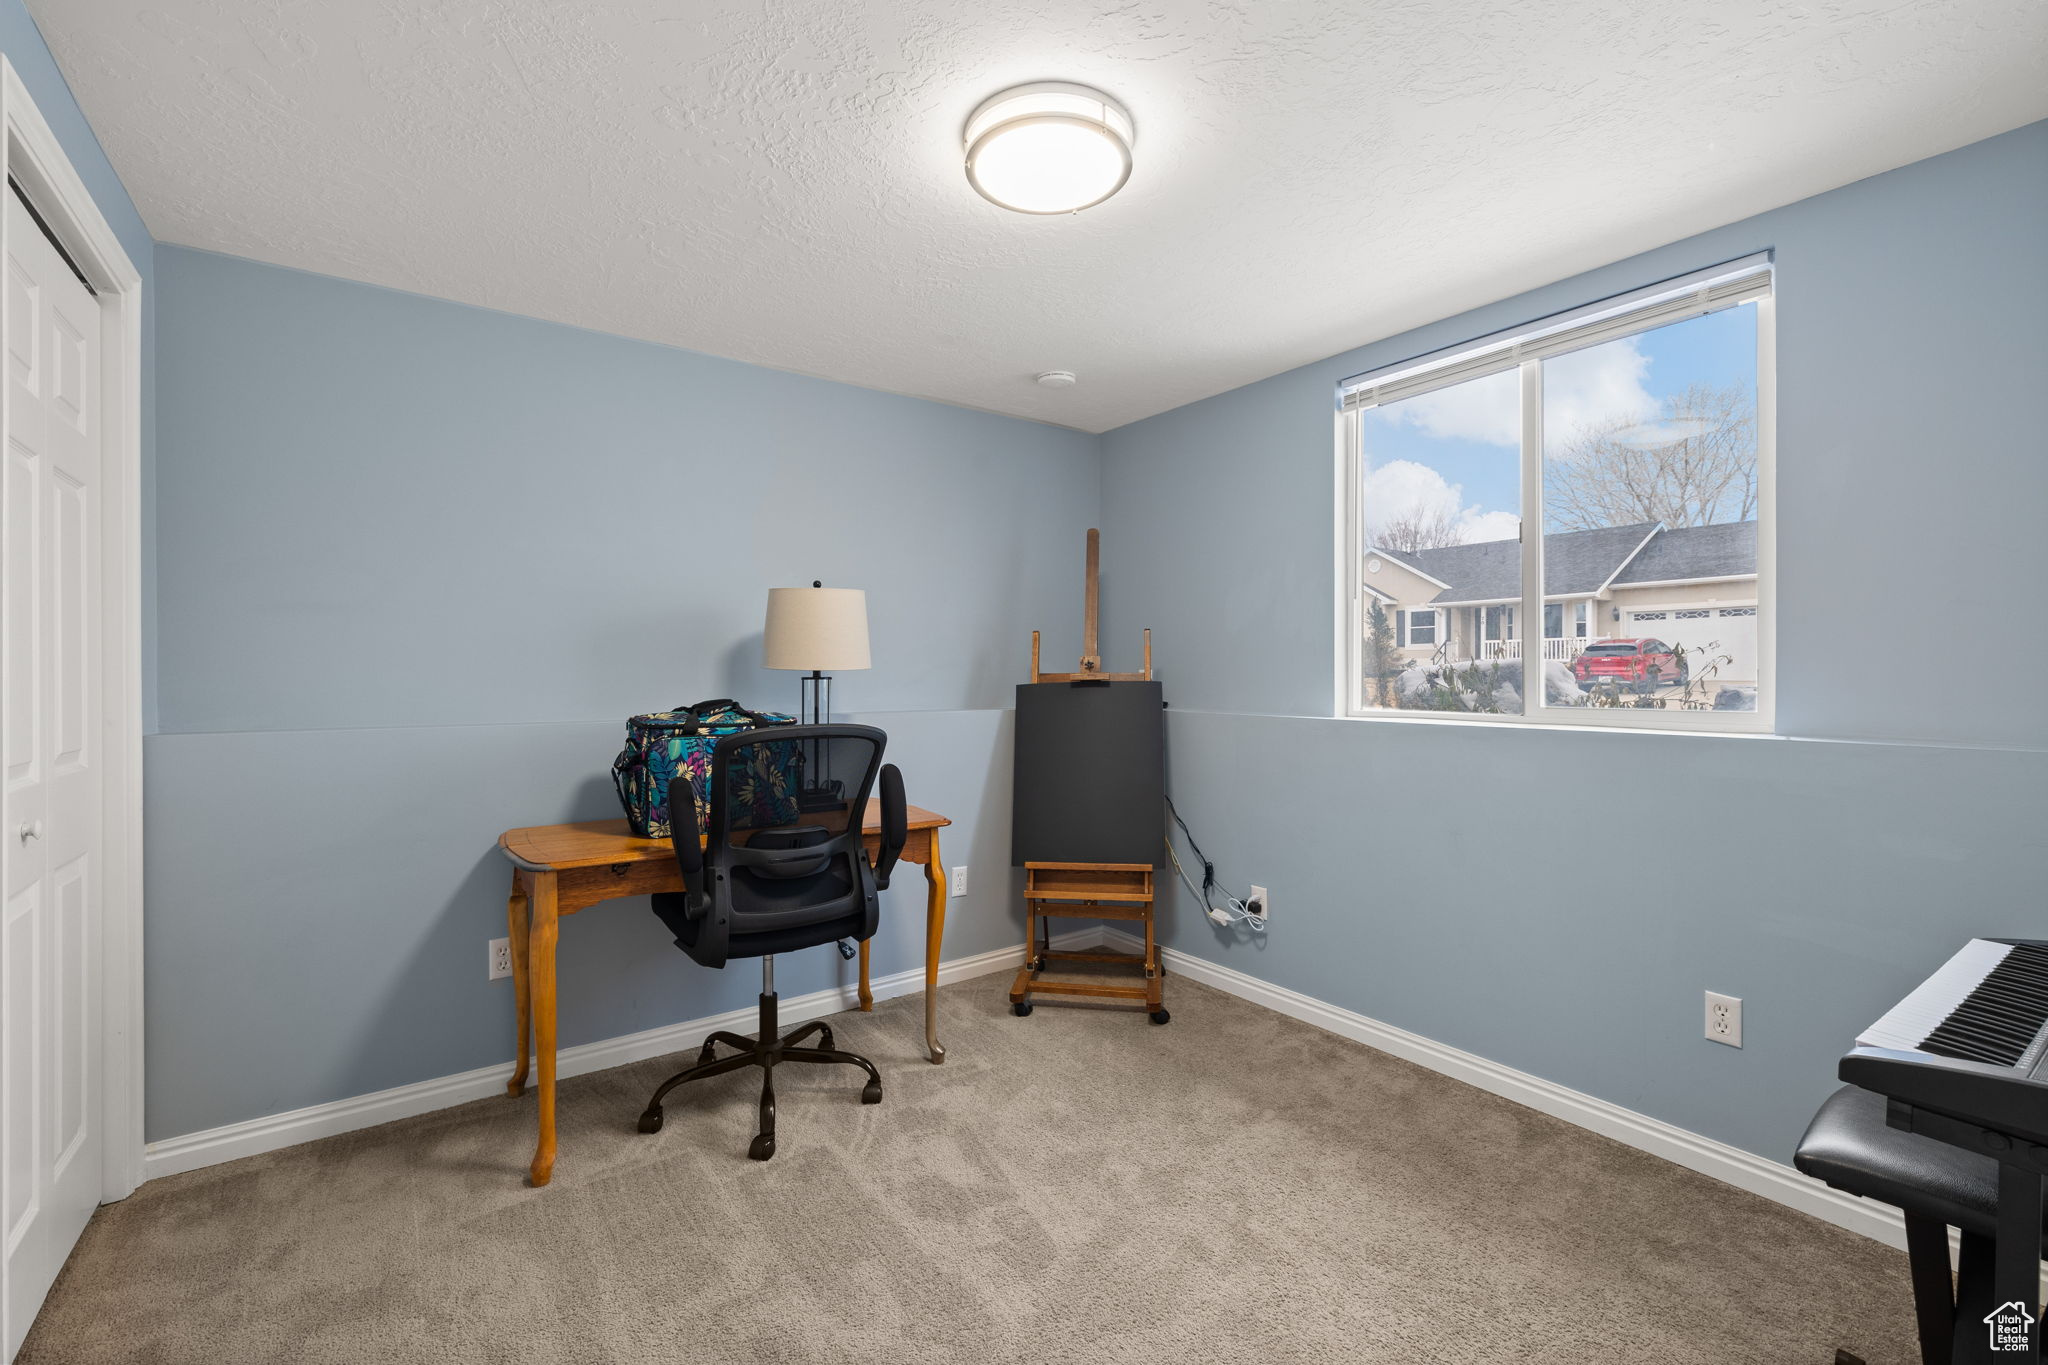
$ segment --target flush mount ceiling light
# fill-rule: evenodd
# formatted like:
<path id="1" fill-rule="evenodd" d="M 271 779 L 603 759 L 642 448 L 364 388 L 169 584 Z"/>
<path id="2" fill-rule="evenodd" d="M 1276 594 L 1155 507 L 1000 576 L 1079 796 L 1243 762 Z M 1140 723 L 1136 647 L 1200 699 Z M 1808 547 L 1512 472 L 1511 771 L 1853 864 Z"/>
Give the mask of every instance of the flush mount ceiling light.
<path id="1" fill-rule="evenodd" d="M 1022 213 L 1045 215 L 1076 212 L 1107 200 L 1123 186 L 1131 174 L 1134 131 L 1128 112 L 1100 91 L 1067 82 L 1041 82 L 1008 89 L 984 102 L 971 116 L 964 131 L 966 175 L 975 190 L 995 204 Z"/>

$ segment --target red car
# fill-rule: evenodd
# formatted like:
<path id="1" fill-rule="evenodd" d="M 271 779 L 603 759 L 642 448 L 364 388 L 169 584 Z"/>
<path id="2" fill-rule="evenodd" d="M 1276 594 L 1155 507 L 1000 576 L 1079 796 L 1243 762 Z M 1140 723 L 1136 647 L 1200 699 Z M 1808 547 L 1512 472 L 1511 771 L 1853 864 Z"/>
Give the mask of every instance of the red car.
<path id="1" fill-rule="evenodd" d="M 1628 638 L 1594 640 L 1574 659 L 1571 666 L 1576 680 L 1583 687 L 1609 683 L 1622 684 L 1646 693 L 1665 685 L 1685 685 L 1688 674 L 1687 665 L 1672 646 L 1654 638 Z"/>

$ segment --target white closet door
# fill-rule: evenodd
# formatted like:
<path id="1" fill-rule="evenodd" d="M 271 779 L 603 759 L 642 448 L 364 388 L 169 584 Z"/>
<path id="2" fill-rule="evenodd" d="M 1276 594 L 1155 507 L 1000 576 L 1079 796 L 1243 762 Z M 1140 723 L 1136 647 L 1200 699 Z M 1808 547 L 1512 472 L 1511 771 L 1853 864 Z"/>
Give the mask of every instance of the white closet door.
<path id="1" fill-rule="evenodd" d="M 0 1232 L 5 1259 L 0 1314 L 10 1358 L 99 1199 L 102 1028 L 99 993 L 102 840 L 100 511 L 102 442 L 98 428 L 99 307 L 10 188 L 0 238 L 0 352 L 5 368 L 4 471 L 0 471 Z"/>

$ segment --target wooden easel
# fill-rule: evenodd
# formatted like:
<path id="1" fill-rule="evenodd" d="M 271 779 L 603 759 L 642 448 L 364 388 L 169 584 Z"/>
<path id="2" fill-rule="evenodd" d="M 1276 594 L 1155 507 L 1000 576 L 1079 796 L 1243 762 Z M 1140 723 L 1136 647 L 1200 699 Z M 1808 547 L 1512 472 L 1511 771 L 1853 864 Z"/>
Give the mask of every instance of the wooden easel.
<path id="1" fill-rule="evenodd" d="M 1087 532 L 1083 652 L 1079 662 L 1079 671 L 1072 673 L 1043 673 L 1040 669 L 1040 631 L 1032 631 L 1031 666 L 1031 682 L 1114 681 L 1152 681 L 1151 634 L 1149 628 L 1144 629 L 1144 666 L 1141 673 L 1102 673 L 1098 642 L 1099 618 L 1099 530 L 1092 528 Z"/>
<path id="2" fill-rule="evenodd" d="M 1025 895 L 1027 910 L 1027 958 L 1008 995 L 1016 1016 L 1031 1014 L 1033 994 L 1142 1002 L 1153 1024 L 1166 1024 L 1171 1016 L 1163 1004 L 1163 969 L 1155 934 L 1153 865 L 1143 864 L 1027 861 Z M 1152 681 L 1151 632 L 1144 630 L 1144 665 L 1142 673 L 1103 673 L 1098 644 L 1099 608 L 1099 530 L 1087 532 L 1083 652 L 1076 673 L 1043 673 L 1040 668 L 1040 632 L 1032 632 L 1031 683 Z M 1050 920 L 1059 917 L 1137 921 L 1143 923 L 1145 946 L 1142 953 L 1054 951 L 1050 947 Z M 1048 964 L 1060 961 L 1107 963 L 1134 967 L 1143 977 L 1142 985 L 1040 980 Z"/>
<path id="3" fill-rule="evenodd" d="M 1166 1024 L 1171 1016 L 1163 1004 L 1163 969 L 1155 936 L 1153 866 L 1144 864 L 1026 862 L 1027 959 L 1014 980 L 1009 997 L 1016 1016 L 1031 1014 L 1033 993 L 1142 1002 L 1153 1024 Z M 1094 919 L 1136 920 L 1143 923 L 1145 946 L 1143 953 L 1083 952 L 1049 949 L 1050 919 L 1061 916 Z M 1116 964 L 1136 968 L 1144 978 L 1141 986 L 1040 980 L 1049 962 L 1072 961 Z"/>

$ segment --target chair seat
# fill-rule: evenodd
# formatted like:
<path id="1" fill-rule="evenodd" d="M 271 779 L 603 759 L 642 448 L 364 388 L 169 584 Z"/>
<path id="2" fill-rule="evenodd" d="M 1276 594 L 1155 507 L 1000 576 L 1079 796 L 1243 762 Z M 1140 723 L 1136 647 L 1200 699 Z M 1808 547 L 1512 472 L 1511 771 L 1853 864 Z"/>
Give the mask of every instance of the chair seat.
<path id="1" fill-rule="evenodd" d="M 1834 1187 L 1989 1238 L 1995 1235 L 1998 1169 L 1994 1159 L 1886 1125 L 1887 1097 L 1855 1086 L 1842 1087 L 1822 1105 L 1799 1144 L 1794 1159 L 1795 1168 Z"/>

